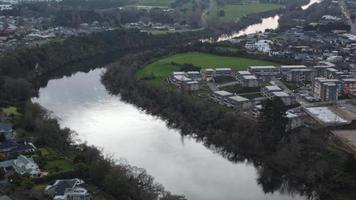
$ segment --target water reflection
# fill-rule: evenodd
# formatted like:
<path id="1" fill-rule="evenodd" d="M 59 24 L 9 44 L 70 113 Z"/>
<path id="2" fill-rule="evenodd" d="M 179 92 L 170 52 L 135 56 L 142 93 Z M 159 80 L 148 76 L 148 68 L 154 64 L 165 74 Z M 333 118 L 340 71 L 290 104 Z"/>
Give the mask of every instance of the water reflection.
<path id="1" fill-rule="evenodd" d="M 259 200 L 263 199 L 274 200 L 304 199 L 297 195 L 293 196 L 276 192 L 272 194 L 265 194 L 257 182 L 260 172 L 247 162 L 233 163 L 191 138 L 182 138 L 178 130 L 168 128 L 162 120 L 146 114 L 134 106 L 121 101 L 119 97 L 110 96 L 100 82 L 100 75 L 104 70 L 97 69 L 86 73 L 78 73 L 70 77 L 49 81 L 48 85 L 40 90 L 39 98 L 32 99 L 51 111 L 61 118 L 60 125 L 71 128 L 79 133 L 79 138 L 104 149 L 105 153 L 111 153 L 116 159 L 125 158 L 131 164 L 144 168 L 169 190 L 175 193 L 186 195 L 191 200 L 215 200 L 219 199 L 230 200 Z"/>
<path id="2" fill-rule="evenodd" d="M 309 0 L 311 1 L 307 4 L 301 7 L 304 11 L 305 10 L 307 9 L 312 5 L 316 3 L 319 3 L 323 1 L 321 0 Z"/>
<path id="3" fill-rule="evenodd" d="M 254 24 L 247 27 L 247 28 L 235 33 L 231 34 L 227 34 L 223 35 L 218 38 L 218 42 L 223 41 L 229 40 L 235 38 L 250 34 L 252 34 L 260 32 L 264 32 L 268 29 L 269 29 L 273 30 L 278 28 L 279 24 L 278 20 L 280 19 L 279 15 L 275 15 L 274 17 L 263 18 L 261 23 Z"/>

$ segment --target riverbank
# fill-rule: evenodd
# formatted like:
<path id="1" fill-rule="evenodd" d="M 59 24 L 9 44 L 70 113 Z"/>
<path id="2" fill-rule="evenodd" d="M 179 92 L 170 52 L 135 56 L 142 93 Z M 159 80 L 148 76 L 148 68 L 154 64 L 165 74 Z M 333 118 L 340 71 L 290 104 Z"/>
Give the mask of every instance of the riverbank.
<path id="1" fill-rule="evenodd" d="M 257 167 L 262 169 L 261 184 L 265 191 L 271 192 L 280 190 L 283 185 L 289 185 L 288 191 L 297 191 L 306 196 L 323 199 L 336 199 L 343 195 L 347 199 L 353 199 L 355 194 L 351 190 L 355 185 L 352 173 L 345 168 L 348 159 L 347 154 L 330 147 L 328 140 L 328 131 L 324 129 L 317 130 L 305 128 L 294 131 L 286 138 L 271 145 L 276 147 L 276 151 L 268 151 L 266 146 L 260 139 L 260 132 L 255 123 L 231 111 L 224 110 L 207 102 L 176 91 L 153 86 L 134 78 L 135 71 L 143 66 L 153 58 L 161 56 L 163 52 L 149 52 L 133 55 L 123 58 L 120 62 L 113 64 L 103 76 L 103 82 L 110 92 L 121 95 L 122 99 L 143 108 L 148 113 L 162 117 L 170 126 L 181 129 L 183 135 L 192 135 L 198 139 L 204 141 L 208 146 L 213 145 L 221 148 L 221 153 L 231 160 L 237 160 L 250 159 Z M 270 177 L 273 182 L 262 182 Z"/>

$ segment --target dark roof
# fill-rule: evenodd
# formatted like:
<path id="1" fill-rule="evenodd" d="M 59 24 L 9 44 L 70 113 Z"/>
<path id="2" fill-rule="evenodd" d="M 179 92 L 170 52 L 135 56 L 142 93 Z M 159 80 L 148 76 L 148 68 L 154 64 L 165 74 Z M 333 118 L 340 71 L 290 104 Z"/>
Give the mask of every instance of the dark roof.
<path id="1" fill-rule="evenodd" d="M 16 140 L 11 139 L 9 140 L 5 140 L 7 141 L 0 142 L 0 153 L 18 153 L 25 152 L 30 150 L 34 150 L 34 146 L 30 143 L 26 143 L 25 141 L 24 143 L 18 142 L 14 141 Z"/>
<path id="2" fill-rule="evenodd" d="M 11 200 L 11 198 L 6 195 L 2 195 L 4 196 L 0 196 L 0 200 Z"/>
<path id="3" fill-rule="evenodd" d="M 13 124 L 9 123 L 0 122 L 0 132 L 11 132 L 12 130 L 12 125 Z"/>
<path id="4" fill-rule="evenodd" d="M 77 180 L 75 179 L 70 179 L 66 180 L 59 180 L 49 189 L 54 191 L 55 195 L 64 195 L 66 189 L 70 189 L 75 187 L 77 184 Z"/>

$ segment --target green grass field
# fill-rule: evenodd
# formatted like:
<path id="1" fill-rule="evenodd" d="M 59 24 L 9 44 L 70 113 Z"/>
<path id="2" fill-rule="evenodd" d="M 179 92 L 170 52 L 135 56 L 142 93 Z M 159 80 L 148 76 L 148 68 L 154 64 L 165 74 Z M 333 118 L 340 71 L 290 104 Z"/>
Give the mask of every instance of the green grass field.
<path id="1" fill-rule="evenodd" d="M 158 84 L 170 74 L 174 71 L 180 70 L 180 66 L 172 65 L 172 62 L 176 63 L 181 64 L 189 63 L 202 68 L 215 68 L 230 67 L 237 70 L 241 70 L 245 69 L 249 66 L 256 65 L 254 66 L 269 65 L 275 65 L 277 64 L 269 61 L 239 57 L 231 57 L 219 56 L 205 53 L 193 52 L 187 53 L 182 53 L 167 57 L 161 59 L 148 65 L 137 72 L 136 77 L 138 78 L 155 77 L 155 79 L 151 80 L 154 83 Z"/>
<path id="2" fill-rule="evenodd" d="M 47 161 L 44 168 L 45 170 L 45 171 L 49 172 L 49 174 L 61 173 L 69 171 L 74 170 L 74 169 L 71 163 L 68 161 L 64 159 L 57 159 L 59 160 L 55 160 Z"/>
<path id="3" fill-rule="evenodd" d="M 175 0 L 140 0 L 138 4 L 137 2 L 137 5 L 144 6 L 153 6 L 166 7 L 170 7 L 171 3 L 175 2 L 173 1 Z"/>
<path id="4" fill-rule="evenodd" d="M 264 12 L 277 9 L 282 6 L 275 4 L 266 4 L 263 3 L 259 4 L 255 4 L 233 5 L 229 5 L 217 6 L 211 10 L 207 16 L 209 20 L 213 20 L 211 19 L 217 18 L 221 21 L 228 22 L 234 21 L 238 21 L 240 18 L 249 14 Z M 224 16 L 220 16 L 219 14 L 222 9 L 224 12 Z"/>
<path id="5" fill-rule="evenodd" d="M 9 116 L 11 115 L 16 115 L 14 116 L 19 115 L 21 114 L 18 112 L 16 107 L 8 107 L 6 108 L 1 108 L 1 111 L 5 113 L 5 114 Z"/>

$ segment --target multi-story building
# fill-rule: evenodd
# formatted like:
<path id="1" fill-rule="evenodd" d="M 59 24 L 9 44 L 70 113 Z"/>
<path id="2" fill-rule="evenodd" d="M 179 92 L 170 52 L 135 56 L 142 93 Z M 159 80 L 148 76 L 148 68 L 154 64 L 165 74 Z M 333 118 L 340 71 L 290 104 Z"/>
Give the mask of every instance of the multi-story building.
<path id="1" fill-rule="evenodd" d="M 201 79 L 201 75 L 199 71 L 188 71 L 186 74 L 188 78 L 192 79 L 193 80 L 200 81 Z"/>
<path id="2" fill-rule="evenodd" d="M 321 101 L 334 101 L 338 100 L 338 97 L 340 93 L 342 84 L 340 83 L 342 82 L 336 79 L 327 79 L 322 77 L 318 77 L 317 79 L 316 77 L 313 83 L 313 93 L 315 98 Z"/>
<path id="3" fill-rule="evenodd" d="M 279 98 L 283 101 L 284 104 L 288 106 L 294 104 L 295 102 L 295 97 L 283 91 L 280 87 L 276 86 L 272 85 L 274 86 L 266 86 L 261 89 L 261 94 L 268 99 Z"/>
<path id="4" fill-rule="evenodd" d="M 259 82 L 256 76 L 251 74 L 249 71 L 238 71 L 236 74 L 236 79 L 242 87 L 258 87 L 259 83 Z"/>
<path id="5" fill-rule="evenodd" d="M 271 92 L 270 96 L 271 99 L 276 98 L 280 98 L 286 106 L 292 105 L 296 103 L 295 98 L 295 97 L 285 92 L 281 91 L 277 91 L 275 92 Z"/>
<path id="6" fill-rule="evenodd" d="M 280 73 L 282 76 L 286 76 L 288 72 L 290 72 L 292 70 L 297 70 L 306 69 L 308 68 L 304 65 L 284 65 L 280 66 Z"/>
<path id="7" fill-rule="evenodd" d="M 215 70 L 211 68 L 205 68 L 207 69 L 202 69 L 200 72 L 203 80 L 207 81 L 211 81 L 214 77 Z"/>
<path id="8" fill-rule="evenodd" d="M 250 109 L 252 105 L 251 101 L 249 99 L 239 96 L 235 95 L 237 96 L 231 96 L 227 98 L 226 97 L 225 103 L 226 101 L 227 106 L 232 107 L 239 111 L 246 110 Z"/>
<path id="9" fill-rule="evenodd" d="M 262 96 L 263 96 L 270 99 L 270 98 L 274 98 L 273 97 L 272 93 L 275 92 L 282 92 L 282 89 L 280 87 L 276 86 L 272 85 L 274 86 L 266 86 L 262 88 L 261 87 L 261 92 Z"/>
<path id="10" fill-rule="evenodd" d="M 342 81 L 342 86 L 343 94 L 349 96 L 355 96 L 356 94 L 356 79 L 354 78 L 350 79 L 344 79 L 340 80 Z"/>
<path id="11" fill-rule="evenodd" d="M 279 69 L 274 66 L 249 66 L 248 69 L 248 71 L 252 73 L 254 75 L 260 80 L 266 82 L 266 81 L 270 81 L 273 78 L 278 76 L 280 72 L 279 73 Z"/>
<path id="12" fill-rule="evenodd" d="M 186 91 L 193 91 L 198 90 L 200 89 L 200 85 L 198 81 L 196 80 L 200 80 L 200 73 L 198 72 L 173 72 L 169 78 L 170 82 L 178 87 L 183 89 Z"/>
<path id="13" fill-rule="evenodd" d="M 220 91 L 214 91 L 211 96 L 213 100 L 219 103 L 220 104 L 225 105 L 225 102 L 227 98 L 233 96 L 233 94 L 229 92 L 222 90 L 218 90 Z"/>
<path id="14" fill-rule="evenodd" d="M 318 77 L 326 77 L 326 70 L 329 68 L 333 68 L 333 66 L 327 65 L 316 65 L 318 66 L 313 66 L 313 68 L 315 71 L 315 76 Z"/>
<path id="15" fill-rule="evenodd" d="M 311 82 L 314 78 L 314 74 L 315 74 L 313 69 L 309 68 L 307 69 L 294 69 L 286 72 L 284 77 L 286 81 L 293 82 Z"/>
<path id="16" fill-rule="evenodd" d="M 194 80 L 195 81 L 191 81 L 185 82 L 183 84 L 183 89 L 186 91 L 195 91 L 200 89 L 200 87 L 199 82 Z"/>
<path id="17" fill-rule="evenodd" d="M 229 76 L 233 76 L 234 74 L 233 75 L 233 70 L 230 68 L 216 68 L 215 70 L 214 77 Z"/>

